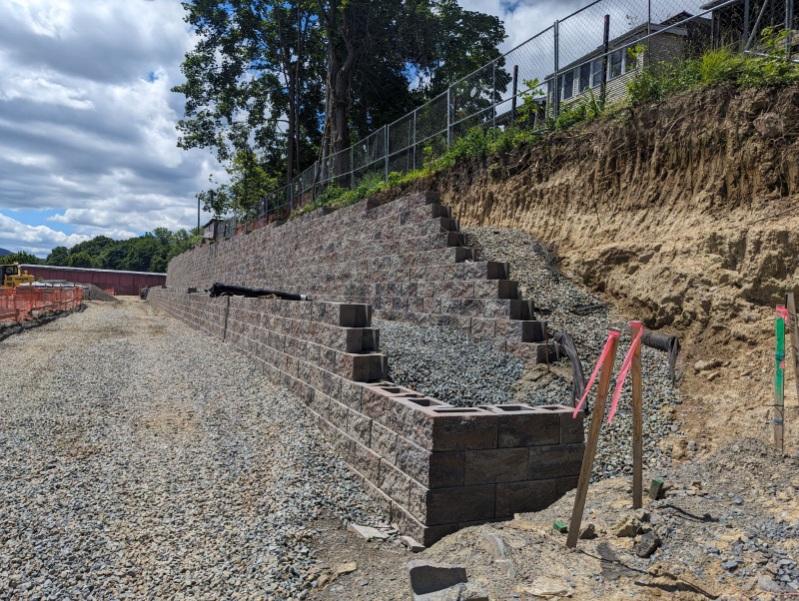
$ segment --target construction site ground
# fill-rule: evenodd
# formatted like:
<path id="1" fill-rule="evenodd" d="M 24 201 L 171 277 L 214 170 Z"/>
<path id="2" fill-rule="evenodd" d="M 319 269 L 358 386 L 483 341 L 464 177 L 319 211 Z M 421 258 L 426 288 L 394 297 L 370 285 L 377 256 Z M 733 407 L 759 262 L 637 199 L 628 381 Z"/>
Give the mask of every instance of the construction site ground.
<path id="1" fill-rule="evenodd" d="M 614 437 L 595 467 L 583 525 L 592 524 L 597 537 L 579 541 L 576 551 L 565 548 L 566 535 L 552 528 L 555 520 L 569 521 L 574 492 L 543 511 L 463 530 L 416 554 L 409 551 L 389 528 L 385 540 L 367 541 L 346 528 L 349 523 L 382 526 L 386 519 L 330 450 L 287 391 L 268 382 L 251 360 L 133 298 L 119 303 L 89 303 L 88 309 L 0 343 L 0 458 L 0 589 L 11 599 L 55 598 L 296 599 L 387 601 L 411 599 L 406 562 L 415 559 L 464 566 L 471 581 L 493 601 L 551 598 L 592 599 L 782 599 L 799 593 L 798 458 L 778 455 L 763 436 L 751 440 L 745 423 L 736 419 L 721 445 L 705 445 L 701 418 L 716 410 L 705 396 L 690 394 L 678 403 L 665 398 L 658 410 L 670 416 L 651 429 L 658 460 L 648 464 L 644 479 L 663 478 L 667 488 L 664 499 L 645 501 L 644 510 L 631 510 L 631 480 L 626 469 L 603 470 L 612 457 L 627 453 L 627 428 L 605 430 Z M 568 370 L 556 365 L 539 381 L 543 387 L 568 377 Z M 633 317 L 615 310 L 600 323 Z M 696 358 L 685 356 L 679 368 L 692 369 Z M 521 383 L 535 390 L 538 378 Z M 729 355 L 722 360 L 733 364 L 742 358 Z M 521 250 L 521 262 L 535 259 Z"/>

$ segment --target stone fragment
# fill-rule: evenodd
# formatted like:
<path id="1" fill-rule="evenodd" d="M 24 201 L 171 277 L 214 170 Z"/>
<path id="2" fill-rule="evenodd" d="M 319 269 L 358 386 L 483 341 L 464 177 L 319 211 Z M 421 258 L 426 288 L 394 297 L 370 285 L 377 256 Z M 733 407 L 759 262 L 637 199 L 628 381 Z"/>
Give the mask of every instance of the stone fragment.
<path id="1" fill-rule="evenodd" d="M 413 560 L 407 563 L 411 587 L 414 596 L 424 595 L 445 590 L 467 582 L 466 569 L 460 566 L 433 563 L 422 560 Z"/>
<path id="2" fill-rule="evenodd" d="M 783 592 L 783 591 L 780 585 L 772 579 L 772 577 L 766 574 L 761 574 L 757 579 L 756 584 L 758 589 L 767 592 L 775 593 L 779 593 Z"/>
<path id="3" fill-rule="evenodd" d="M 532 584 L 528 585 L 520 585 L 515 588 L 518 593 L 526 594 L 535 599 L 553 599 L 563 597 L 570 597 L 575 593 L 569 585 L 550 577 L 539 577 L 534 580 Z"/>
<path id="4" fill-rule="evenodd" d="M 738 568 L 739 564 L 738 560 L 734 559 L 730 559 L 722 563 L 722 568 L 726 570 L 731 572 L 736 570 Z"/>
<path id="5" fill-rule="evenodd" d="M 638 557 L 647 558 L 651 556 L 659 547 L 661 545 L 661 541 L 654 532 L 650 531 L 650 532 L 643 534 L 638 542 L 634 545 L 634 551 Z"/>
<path id="6" fill-rule="evenodd" d="M 333 571 L 336 577 L 344 574 L 348 574 L 354 572 L 357 568 L 357 563 L 353 561 L 336 565 Z"/>
<path id="7" fill-rule="evenodd" d="M 593 523 L 589 523 L 582 529 L 579 535 L 579 538 L 585 540 L 589 540 L 597 538 L 596 528 Z"/>
<path id="8" fill-rule="evenodd" d="M 613 526 L 612 530 L 615 536 L 620 537 L 634 537 L 641 532 L 641 522 L 636 518 L 628 516 L 614 526 Z"/>
<path id="9" fill-rule="evenodd" d="M 415 553 L 423 551 L 425 548 L 425 546 L 409 536 L 404 535 L 399 537 L 399 542 L 403 545 L 410 551 Z"/>
<path id="10" fill-rule="evenodd" d="M 359 535 L 367 541 L 374 540 L 386 540 L 391 536 L 387 533 L 369 526 L 361 525 L 354 523 L 350 523 L 348 526 L 348 530 Z"/>
<path id="11" fill-rule="evenodd" d="M 698 372 L 710 370 L 719 368 L 722 365 L 720 360 L 716 359 L 711 360 L 698 360 L 694 365 L 694 369 Z"/>

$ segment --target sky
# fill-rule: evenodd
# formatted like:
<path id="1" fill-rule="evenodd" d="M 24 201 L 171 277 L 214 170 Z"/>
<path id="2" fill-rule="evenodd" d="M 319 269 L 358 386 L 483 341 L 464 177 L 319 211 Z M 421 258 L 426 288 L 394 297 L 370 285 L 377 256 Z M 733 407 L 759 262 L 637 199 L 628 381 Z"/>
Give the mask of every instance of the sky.
<path id="1" fill-rule="evenodd" d="M 119 239 L 135 236 L 156 227 L 187 228 L 196 224 L 196 193 L 208 187 L 209 176 L 223 172 L 210 152 L 177 149 L 176 123 L 182 116 L 184 97 L 169 91 L 181 81 L 180 62 L 194 42 L 178 0 L 0 0 L 0 248 L 29 251 L 43 257 L 56 245 L 69 246 L 100 234 Z M 502 49 L 507 50 L 583 4 L 588 0 L 462 0 L 463 6 L 503 18 L 509 36 Z"/>

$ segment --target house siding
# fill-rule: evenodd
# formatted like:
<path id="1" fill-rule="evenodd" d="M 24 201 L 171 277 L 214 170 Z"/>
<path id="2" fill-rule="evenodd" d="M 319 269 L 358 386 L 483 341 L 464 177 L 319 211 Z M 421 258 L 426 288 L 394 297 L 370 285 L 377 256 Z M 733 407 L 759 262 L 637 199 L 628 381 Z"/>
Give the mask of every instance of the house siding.
<path id="1" fill-rule="evenodd" d="M 637 63 L 634 69 L 628 70 L 623 74 L 608 80 L 606 90 L 606 99 L 608 103 L 618 102 L 626 98 L 628 91 L 627 84 L 638 75 L 644 65 L 656 62 L 673 61 L 684 58 L 686 50 L 685 36 L 669 32 L 653 36 L 650 40 L 647 49 L 637 57 Z M 586 101 L 593 95 L 598 99 L 601 92 L 601 85 L 595 85 L 567 99 L 561 99 L 560 103 L 561 109 Z M 548 107 L 553 107 L 553 90 L 550 84 L 548 95 Z M 576 93 L 579 77 L 575 73 L 574 89 Z M 617 50 L 621 47 L 615 47 L 612 51 Z"/>

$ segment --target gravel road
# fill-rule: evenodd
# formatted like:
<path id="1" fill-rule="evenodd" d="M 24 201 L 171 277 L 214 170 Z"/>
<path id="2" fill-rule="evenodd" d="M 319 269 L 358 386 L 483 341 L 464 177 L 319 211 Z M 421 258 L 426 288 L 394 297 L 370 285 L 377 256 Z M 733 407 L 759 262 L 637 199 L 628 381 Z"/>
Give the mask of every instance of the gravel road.
<path id="1" fill-rule="evenodd" d="M 243 356 L 136 301 L 115 304 L 93 303 L 88 310 L 0 343 L 0 592 L 0 597 L 18 599 L 303 599 L 311 586 L 314 572 L 314 521 L 322 517 L 371 523 L 378 518 L 373 506 L 344 466 L 329 453 L 286 391 L 272 385 Z"/>

